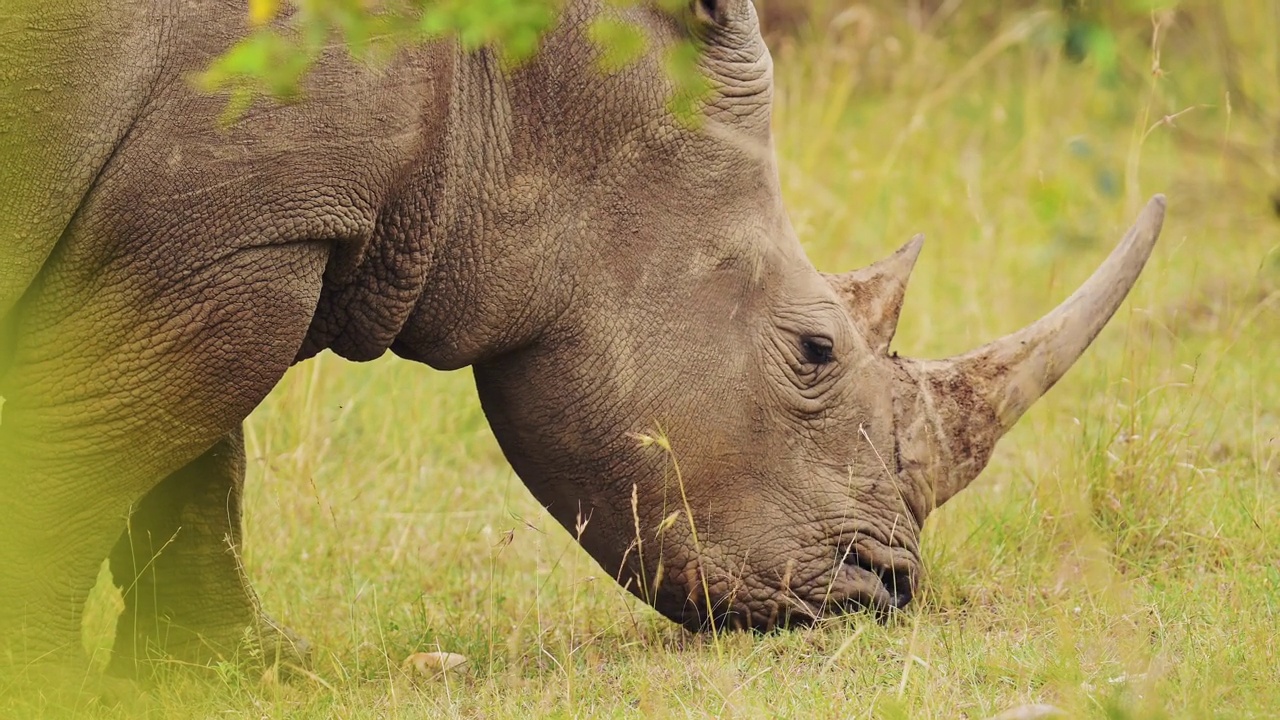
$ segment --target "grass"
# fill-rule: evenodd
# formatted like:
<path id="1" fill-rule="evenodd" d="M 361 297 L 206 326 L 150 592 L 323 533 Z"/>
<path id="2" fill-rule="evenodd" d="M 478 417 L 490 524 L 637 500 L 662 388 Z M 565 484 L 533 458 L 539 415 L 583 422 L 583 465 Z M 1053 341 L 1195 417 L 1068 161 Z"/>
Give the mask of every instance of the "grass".
<path id="1" fill-rule="evenodd" d="M 250 467 L 246 564 L 269 611 L 318 646 L 313 678 L 284 683 L 245 676 L 226 666 L 213 685 L 175 678 L 152 691 L 157 715 L 176 717 L 718 717 L 985 718 L 1022 703 L 1052 703 L 1076 718 L 1274 717 L 1280 709 L 1280 366 L 1280 224 L 1265 197 L 1278 186 L 1274 122 L 1229 95 L 1212 36 L 1186 17 L 1163 28 L 1153 49 L 1146 19 L 1119 26 L 1115 67 L 1062 60 L 1047 16 L 1011 12 L 995 26 L 966 7 L 927 33 L 873 3 L 816 39 L 779 48 L 776 134 L 788 207 L 817 267 L 834 271 L 878 260 L 919 230 L 930 238 L 915 273 L 895 347 L 906 355 L 941 356 L 962 351 L 1032 321 L 1072 291 L 1104 257 L 1149 193 L 1167 192 L 1170 212 L 1160 244 L 1135 292 L 1091 350 L 1000 446 L 987 472 L 927 524 L 924 547 L 928 575 L 917 603 L 887 624 L 856 616 L 802 631 L 714 638 L 687 634 L 623 592 L 534 501 L 505 463 L 483 420 L 467 371 L 445 374 L 389 358 L 357 367 L 327 355 L 293 369 L 247 424 Z M 1254 106 L 1280 110 L 1280 22 L 1265 3 L 1232 3 L 1223 11 Z M 437 650 L 463 654 L 468 665 L 434 680 L 408 678 L 399 667 L 410 653 Z"/>

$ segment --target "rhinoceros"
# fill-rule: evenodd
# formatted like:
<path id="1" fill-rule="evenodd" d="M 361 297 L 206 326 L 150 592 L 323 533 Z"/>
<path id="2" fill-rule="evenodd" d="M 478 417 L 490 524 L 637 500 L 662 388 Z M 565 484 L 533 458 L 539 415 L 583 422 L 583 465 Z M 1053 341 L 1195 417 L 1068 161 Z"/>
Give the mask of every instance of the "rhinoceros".
<path id="1" fill-rule="evenodd" d="M 927 516 L 979 475 L 999 438 L 1083 353 L 1135 283 L 1161 228 L 1165 202 L 1157 195 L 1100 269 L 1055 311 L 1020 331 L 953 359 L 914 361 L 889 350 L 919 239 L 880 263 L 844 274 L 822 274 L 809 262 L 784 209 L 771 137 L 772 65 L 750 0 L 693 0 L 678 18 L 650 8 L 571 0 L 536 58 L 512 71 L 494 51 L 465 52 L 448 40 L 415 47 L 373 71 L 335 50 L 320 59 L 298 104 L 258 103 L 229 128 L 218 125 L 225 99 L 194 90 L 187 73 L 204 67 L 243 33 L 242 9 L 220 1 L 16 0 L 0 13 L 2 100 L 0 347 L 0 501 L 0 653 L 10 661 L 72 660 L 79 651 L 80 609 L 105 557 L 126 601 L 114 652 L 118 667 L 165 656 L 198 663 L 237 655 L 245 641 L 279 647 L 288 635 L 263 615 L 238 559 L 245 456 L 240 425 L 291 366 L 326 349 L 357 362 L 388 352 L 445 371 L 471 366 L 484 411 L 508 461 L 532 493 L 606 571 L 665 616 L 692 629 L 785 627 L 852 610 L 886 613 L 908 604 L 921 576 L 919 537 Z M 690 37 L 702 44 L 701 68 L 714 88 L 696 124 L 672 113 L 660 49 Z M 586 28 L 599 13 L 622 13 L 651 37 L 649 56 L 620 72 L 603 74 Z"/>

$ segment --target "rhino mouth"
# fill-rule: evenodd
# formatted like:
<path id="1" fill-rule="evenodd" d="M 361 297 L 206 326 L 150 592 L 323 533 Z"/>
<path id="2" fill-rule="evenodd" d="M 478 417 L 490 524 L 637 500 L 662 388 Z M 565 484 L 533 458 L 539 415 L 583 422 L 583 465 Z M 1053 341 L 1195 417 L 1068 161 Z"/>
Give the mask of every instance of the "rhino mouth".
<path id="1" fill-rule="evenodd" d="M 666 612 L 660 604 L 659 611 L 694 632 L 749 631 L 766 633 L 781 630 L 811 626 L 826 618 L 857 613 L 869 613 L 881 621 L 887 621 L 893 614 L 906 608 L 912 600 L 920 574 L 912 552 L 905 547 L 881 543 L 862 535 L 857 541 L 843 543 L 832 556 L 833 565 L 808 592 L 789 586 L 786 580 L 781 581 L 780 597 L 764 603 L 751 603 L 744 592 L 714 593 L 708 606 L 705 595 L 695 589 L 683 597 L 679 612 Z"/>

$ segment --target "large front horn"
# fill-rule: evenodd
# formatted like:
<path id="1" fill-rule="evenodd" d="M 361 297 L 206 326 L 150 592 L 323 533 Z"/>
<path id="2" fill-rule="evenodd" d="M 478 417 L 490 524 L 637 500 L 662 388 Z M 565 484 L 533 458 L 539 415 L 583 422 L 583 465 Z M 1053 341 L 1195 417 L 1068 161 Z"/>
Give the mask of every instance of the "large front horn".
<path id="1" fill-rule="evenodd" d="M 942 445 L 940 454 L 929 453 L 944 467 L 934 467 L 935 505 L 940 505 L 964 487 L 983 469 L 996 440 L 1010 429 L 1029 407 L 1063 376 L 1119 308 L 1146 263 L 1161 230 L 1166 204 L 1163 195 L 1153 197 L 1117 248 L 1078 290 L 1053 311 L 1028 327 L 961 356 L 944 360 L 907 362 L 919 383 L 925 423 Z"/>

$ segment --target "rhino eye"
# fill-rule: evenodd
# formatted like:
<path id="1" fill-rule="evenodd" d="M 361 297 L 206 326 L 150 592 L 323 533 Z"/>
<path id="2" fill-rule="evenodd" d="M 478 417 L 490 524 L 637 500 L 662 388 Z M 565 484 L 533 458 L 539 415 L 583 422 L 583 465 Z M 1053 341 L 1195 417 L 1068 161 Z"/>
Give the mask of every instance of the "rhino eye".
<path id="1" fill-rule="evenodd" d="M 833 343 L 829 338 L 818 336 L 809 336 L 802 339 L 801 348 L 807 364 L 824 365 L 833 361 Z"/>

